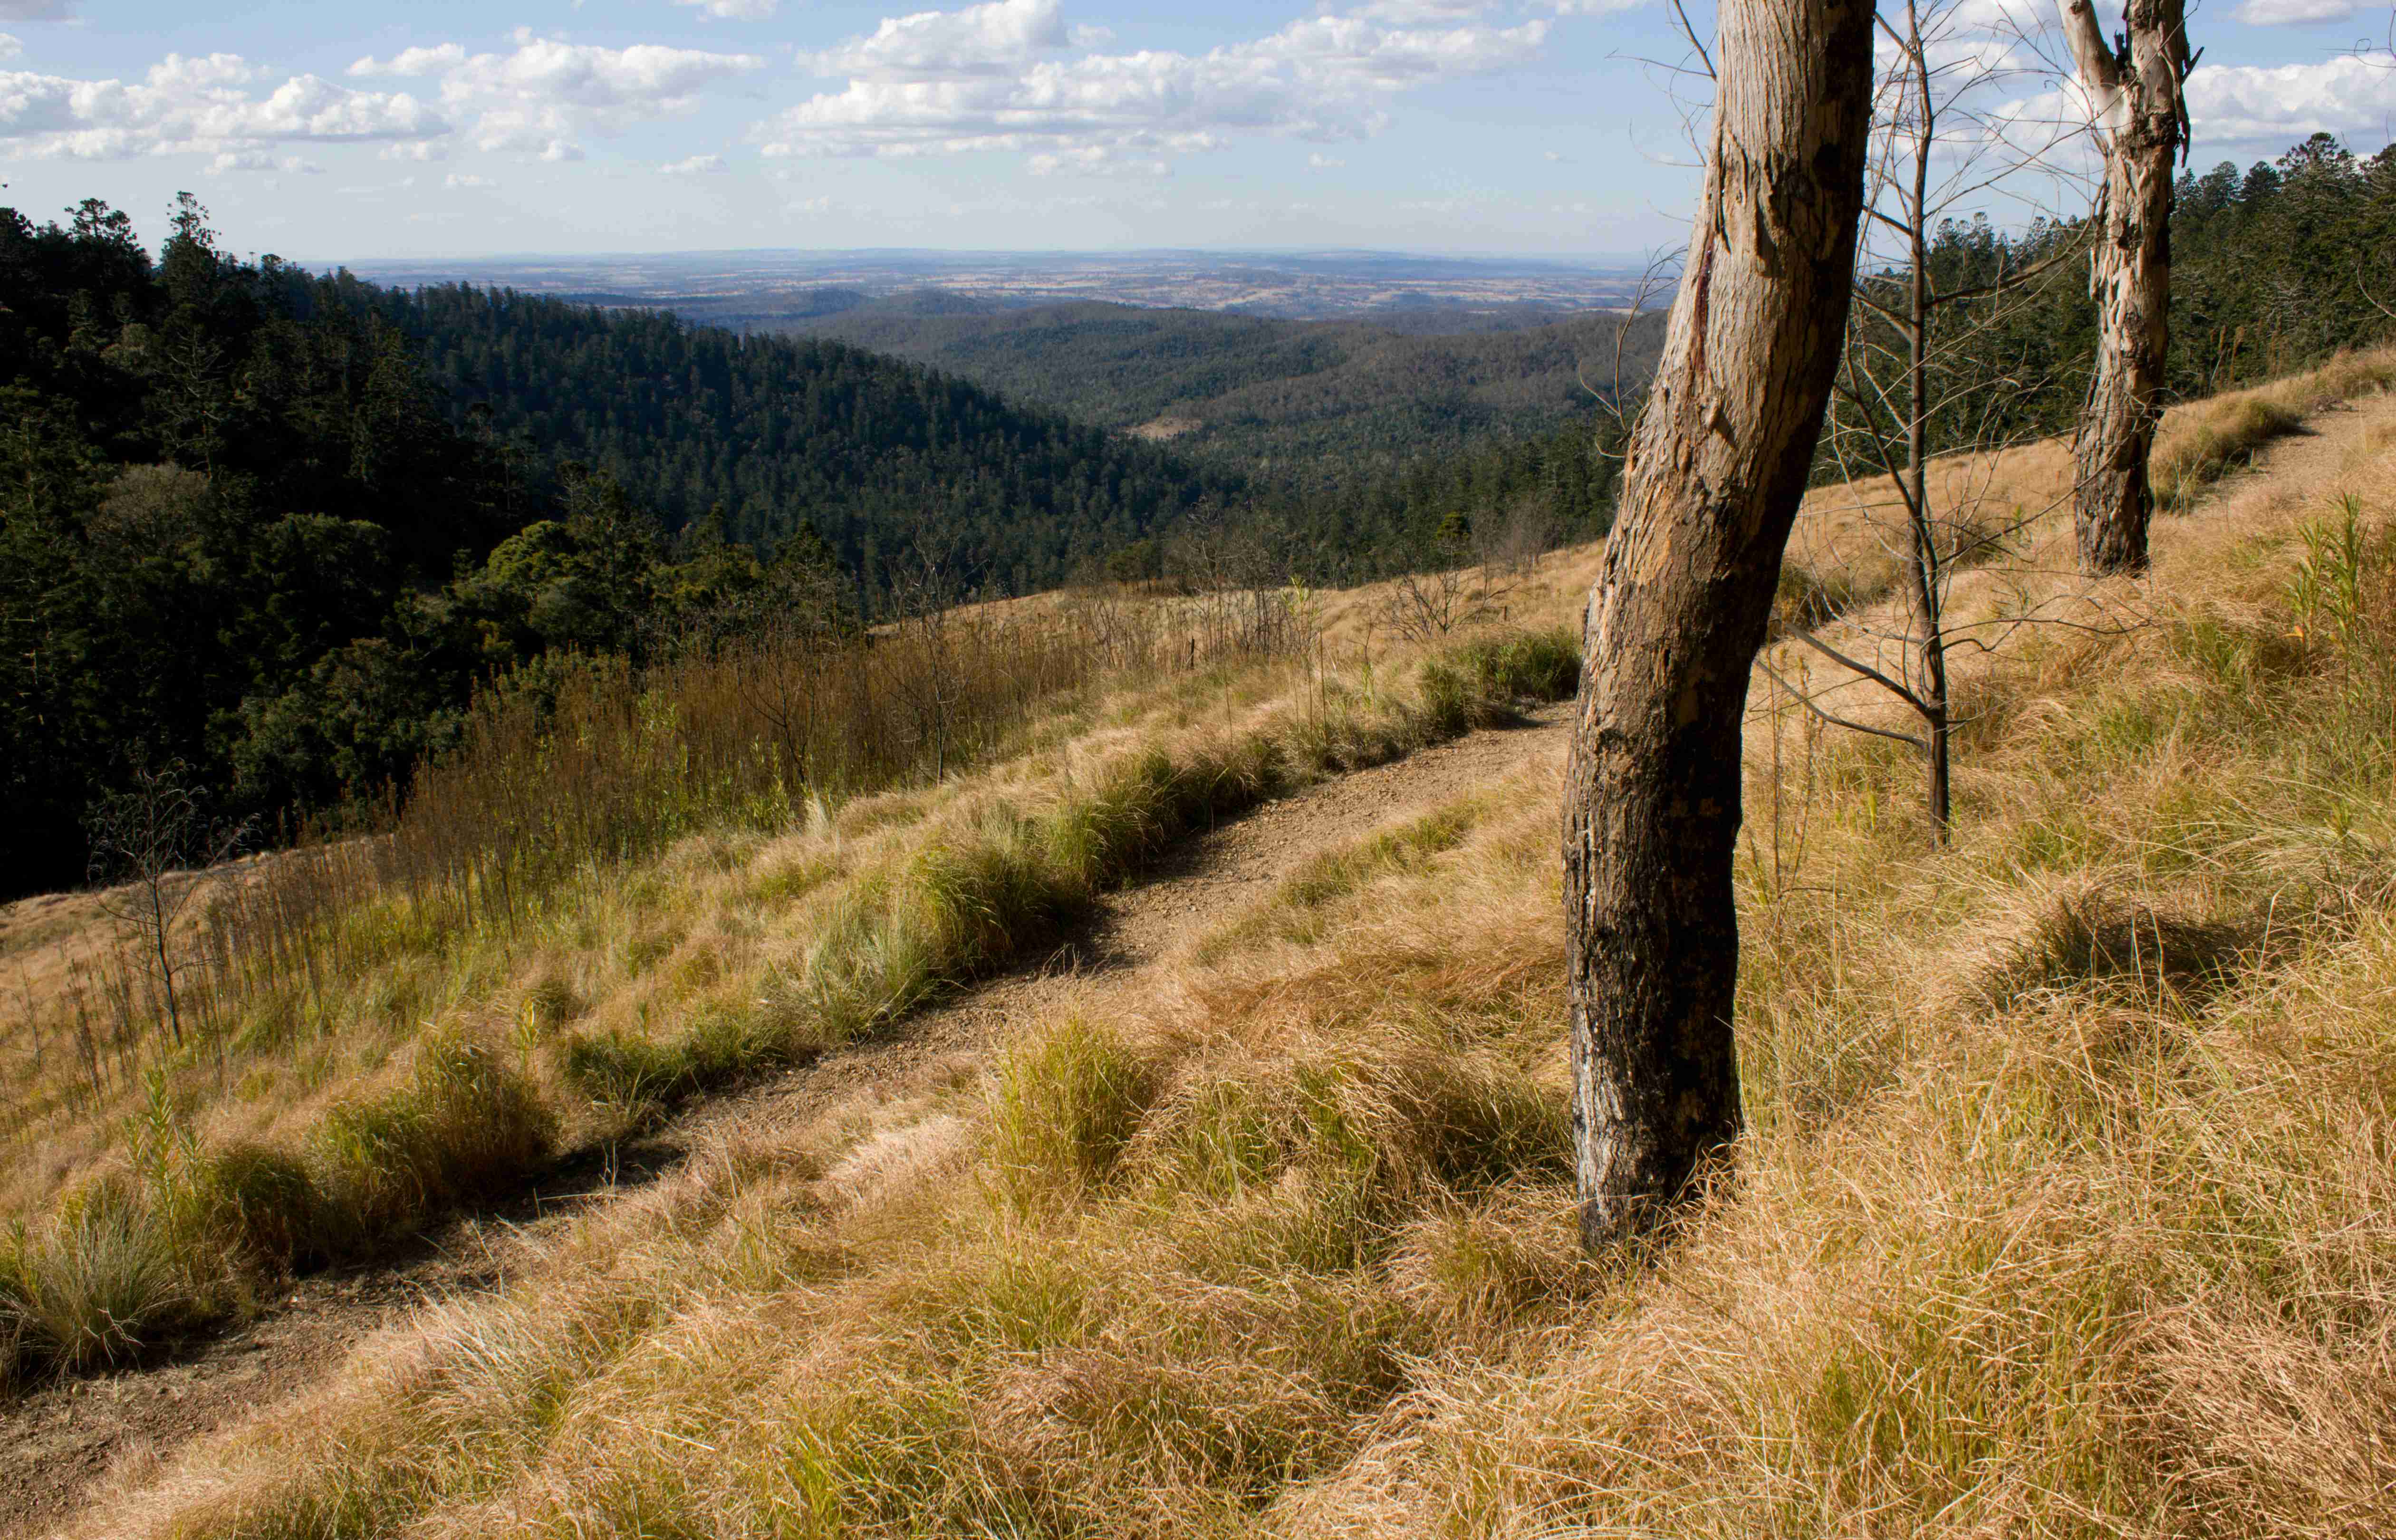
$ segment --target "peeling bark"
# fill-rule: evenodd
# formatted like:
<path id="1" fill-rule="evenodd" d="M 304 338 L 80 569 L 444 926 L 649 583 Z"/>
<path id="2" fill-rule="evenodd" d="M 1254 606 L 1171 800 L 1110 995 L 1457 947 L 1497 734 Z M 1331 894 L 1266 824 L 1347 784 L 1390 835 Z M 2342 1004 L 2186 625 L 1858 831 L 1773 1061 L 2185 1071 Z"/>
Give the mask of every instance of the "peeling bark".
<path id="1" fill-rule="evenodd" d="M 2097 239 L 2092 254 L 2092 289 L 2099 313 L 2096 368 L 2075 439 L 2075 525 L 2082 569 L 2093 575 L 2142 571 L 2148 564 L 2148 533 L 2153 509 L 2148 466 L 2159 417 L 2168 345 L 2169 227 L 2174 199 L 2172 166 L 2187 138 L 2182 86 L 2191 63 L 2185 40 L 2184 0 L 2128 0 L 2126 53 L 2117 53 L 2103 36 L 2090 0 L 2070 0 L 2062 18 L 2080 81 L 2096 113 L 2096 135 L 2107 166 Z"/>
<path id="2" fill-rule="evenodd" d="M 1742 720 L 1752 659 L 1764 637 L 1784 545 L 1805 485 L 1844 331 L 1869 133 L 1872 7 L 1864 0 L 1724 0 L 1720 11 L 1719 90 L 1706 192 L 1655 385 L 1630 447 L 1622 505 L 1585 618 L 1586 663 L 1566 790 L 1564 837 L 1576 1137 L 1584 1241 L 1593 1248 L 1655 1223 L 1739 1132 L 1740 1113 L 1731 1011 L 1738 955 L 1731 873 L 1740 814 Z"/>

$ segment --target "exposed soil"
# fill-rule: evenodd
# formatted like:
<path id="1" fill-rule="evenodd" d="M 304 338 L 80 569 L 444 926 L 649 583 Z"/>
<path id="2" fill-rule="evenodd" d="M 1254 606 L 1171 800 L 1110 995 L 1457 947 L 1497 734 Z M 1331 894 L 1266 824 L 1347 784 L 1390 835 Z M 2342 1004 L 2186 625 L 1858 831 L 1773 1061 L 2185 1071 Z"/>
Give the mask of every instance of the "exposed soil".
<path id="1" fill-rule="evenodd" d="M 1102 898 L 1096 913 L 1047 956 L 918 1013 L 883 1035 L 737 1094 L 692 1106 L 645 1141 L 572 1162 L 508 1211 L 454 1222 L 405 1256 L 304 1279 L 244 1328 L 110 1376 L 68 1381 L 24 1396 L 0 1409 L 0 1538 L 42 1534 L 69 1520 L 101 1479 L 138 1480 L 188 1444 L 273 1407 L 336 1374 L 353 1345 L 427 1303 L 493 1289 L 541 1262 L 544 1238 L 577 1210 L 643 1183 L 734 1126 L 868 1116 L 876 1104 L 913 1099 L 977 1076 L 996 1043 L 1065 1008 L 1102 1008 L 1107 997 L 1145 987 L 1144 972 L 1174 957 L 1258 899 L 1309 856 L 1506 776 L 1536 756 L 1561 751 L 1569 707 L 1546 708 L 1524 727 L 1481 733 L 1304 790 L 1186 843 L 1142 882 Z"/>

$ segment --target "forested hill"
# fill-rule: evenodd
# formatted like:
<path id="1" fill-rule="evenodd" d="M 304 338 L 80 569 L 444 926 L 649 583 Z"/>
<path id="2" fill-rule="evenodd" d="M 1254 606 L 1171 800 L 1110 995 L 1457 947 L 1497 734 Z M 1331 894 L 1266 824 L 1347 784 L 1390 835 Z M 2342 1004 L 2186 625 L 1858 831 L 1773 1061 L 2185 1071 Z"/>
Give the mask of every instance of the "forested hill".
<path id="1" fill-rule="evenodd" d="M 1363 321 L 1306 322 L 1216 312 L 1085 302 L 971 314 L 913 312 L 902 303 L 889 302 L 782 324 L 788 330 L 845 340 L 960 374 L 1020 401 L 1050 406 L 1094 424 L 1150 433 L 1192 457 L 1258 475 L 1282 490 L 1302 494 L 1358 471 L 1394 472 L 1477 448 L 1491 439 L 1546 432 L 1587 420 L 1600 391 L 1613 392 L 1617 358 L 1625 392 L 1636 392 L 1652 367 L 1665 316 L 1657 309 L 1623 328 L 1621 317 L 1604 312 L 1516 327 L 1439 334 Z"/>
<path id="2" fill-rule="evenodd" d="M 978 388 L 841 345 L 734 336 L 660 318 L 454 288 L 406 295 L 229 257 L 188 196 L 154 260 L 122 213 L 88 201 L 60 224 L 0 208 L 0 896 L 80 882 L 87 875 L 86 819 L 162 771 L 264 843 L 294 816 L 378 797 L 453 741 L 479 689 L 551 690 L 559 672 L 604 657 L 632 666 L 771 627 L 843 631 L 881 606 L 895 573 L 923 604 L 1053 583 L 1110 548 L 1132 545 L 1235 483 L 1150 446 L 1005 405 Z"/>
<path id="3" fill-rule="evenodd" d="M 934 530 L 986 588 L 1019 593 L 1064 580 L 1077 560 L 1136 540 L 1208 495 L 1237 496 L 1240 481 L 1141 442 L 1010 404 L 967 381 L 830 340 L 738 335 L 651 312 L 614 311 L 461 285 L 387 291 L 343 274 L 322 280 L 287 279 L 290 309 L 302 317 L 331 305 L 381 320 L 416 343 L 421 364 L 461 423 L 471 413 L 550 462 L 582 461 L 608 474 L 673 529 L 722 507 L 726 535 L 748 545 L 769 544 L 811 523 L 852 570 L 874 575 L 898 550 Z"/>

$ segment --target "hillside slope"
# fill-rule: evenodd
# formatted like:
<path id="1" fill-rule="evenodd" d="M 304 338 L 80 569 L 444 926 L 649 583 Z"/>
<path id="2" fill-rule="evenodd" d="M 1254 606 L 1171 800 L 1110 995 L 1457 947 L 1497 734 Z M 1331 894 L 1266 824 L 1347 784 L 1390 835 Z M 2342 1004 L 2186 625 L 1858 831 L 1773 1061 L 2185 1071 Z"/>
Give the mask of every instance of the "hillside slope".
<path id="1" fill-rule="evenodd" d="M 2234 436 L 2251 395 L 2176 413 L 2163 457 L 2230 443 L 2262 463 L 2158 526 L 2151 578 L 2088 585 L 2063 575 L 2069 531 L 2043 518 L 2024 548 L 1961 580 L 1952 614 L 1991 646 L 1966 666 L 1955 843 L 1935 852 L 1917 811 L 1918 766 L 1887 740 L 1831 734 L 1760 680 L 1751 724 L 1740 1035 L 1750 1132 L 1731 1181 L 1667 1245 L 1596 1267 L 1576 1256 L 1570 1211 L 1552 737 L 1495 735 L 1453 791 L 1429 777 L 1378 830 L 1356 815 L 1253 837 L 1288 852 L 1253 900 L 1227 904 L 1166 862 L 1120 960 L 1096 932 L 1063 978 L 1000 985 L 1037 1004 L 884 1073 L 717 1130 L 654 1188 L 573 1218 L 502 1286 L 392 1326 L 317 1389 L 154 1467 L 137 1458 L 73 1531 L 91 1534 L 1523 1534 L 1534 1533 L 2363 1535 L 2395 1524 L 2396 1047 L 2383 1005 L 2396 969 L 2396 361 L 2380 357 L 2273 389 L 2307 430 L 2265 447 Z M 934 933 L 989 944 L 1024 874 L 1108 834 L 1132 787 L 1235 774 L 1257 731 L 1367 752 L 1393 673 L 1377 594 L 1325 595 L 1313 619 L 1331 669 L 1178 679 L 1072 721 L 1019 761 L 777 833 L 703 835 L 558 910 L 505 965 L 453 972 L 452 1031 L 522 1018 L 534 1049 L 562 989 L 572 1040 L 654 1043 L 662 1068 L 811 976 L 849 916 L 901 889 Z M 1844 575 L 1878 498 L 1869 485 L 1809 498 L 1790 592 L 1849 581 L 1851 645 L 1874 617 L 1870 574 Z M 1948 475 L 1941 494 L 2051 511 L 2070 484 L 2069 454 L 2043 445 Z M 1577 608 L 1595 551 L 1551 558 L 1508 597 L 1517 620 Z M 958 1016 L 898 1016 L 864 1038 L 906 1047 Z"/>
<path id="2" fill-rule="evenodd" d="M 656 1200 L 645 1188 L 664 1167 L 668 1183 L 757 1137 L 784 1142 L 798 1132 L 930 1122 L 905 1140 L 874 1147 L 859 1166 L 919 1159 L 918 1143 L 952 1140 L 964 1125 L 945 1109 L 954 1086 L 972 1078 L 1006 1044 L 1063 1016 L 1134 1005 L 1165 987 L 1193 949 L 1330 848 L 1459 798 L 1529 763 L 1551 767 L 1561 750 L 1563 710 L 1551 707 L 1527 727 L 1485 733 L 1307 791 L 1193 840 L 1147 883 L 1102 898 L 1091 915 L 1034 965 L 918 1016 L 902 1033 L 841 1049 L 805 1069 L 705 1105 L 645 1135 L 618 1157 L 621 1189 L 596 1171 L 576 1169 L 540 1183 L 541 1199 L 496 1216 L 475 1216 L 440 1233 L 430 1256 L 298 1281 L 286 1306 L 164 1370 L 125 1376 L 100 1408 L 73 1383 L 27 1397 L 0 1419 L 0 1481 L 42 1495 L 0 1521 L 0 1536 L 28 1535 L 66 1520 L 108 1470 L 189 1445 L 268 1406 L 321 1392 L 345 1354 L 374 1332 L 403 1331 L 426 1299 L 453 1304 L 539 1276 L 556 1279 L 573 1237 L 571 1215 L 612 1201 L 634 1207 Z"/>

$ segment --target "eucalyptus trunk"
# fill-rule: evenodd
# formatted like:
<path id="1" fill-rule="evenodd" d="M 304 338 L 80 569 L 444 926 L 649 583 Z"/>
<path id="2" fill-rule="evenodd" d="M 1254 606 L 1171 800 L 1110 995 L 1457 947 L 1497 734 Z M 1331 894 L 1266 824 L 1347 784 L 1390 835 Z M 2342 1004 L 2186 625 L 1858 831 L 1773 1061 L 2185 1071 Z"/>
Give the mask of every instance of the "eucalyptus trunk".
<path id="1" fill-rule="evenodd" d="M 2128 0 L 2123 50 L 2107 43 L 2089 0 L 2070 0 L 2063 18 L 2081 85 L 2092 102 L 2106 170 L 2096 244 L 2092 254 L 2092 289 L 2099 314 L 2096 367 L 2075 440 L 2075 523 L 2081 565 L 2090 575 L 2142 571 L 2148 564 L 2152 501 L 2148 467 L 2160 412 L 2168 347 L 2169 228 L 2174 200 L 2173 166 L 2187 138 L 2182 86 L 2190 66 L 2182 0 Z"/>
<path id="2" fill-rule="evenodd" d="M 1718 90 L 1706 188 L 1659 366 L 1629 450 L 1623 503 L 1585 615 L 1585 668 L 1565 795 L 1564 843 L 1577 1171 L 1584 1241 L 1593 1248 L 1656 1222 L 1739 1132 L 1741 1113 L 1731 1018 L 1738 950 L 1731 877 L 1741 800 L 1742 721 L 1752 660 L 1764 634 L 1784 546 L 1806 483 L 1846 322 L 1870 122 L 1873 7 L 1864 0 L 1724 0 L 1719 11 Z"/>

